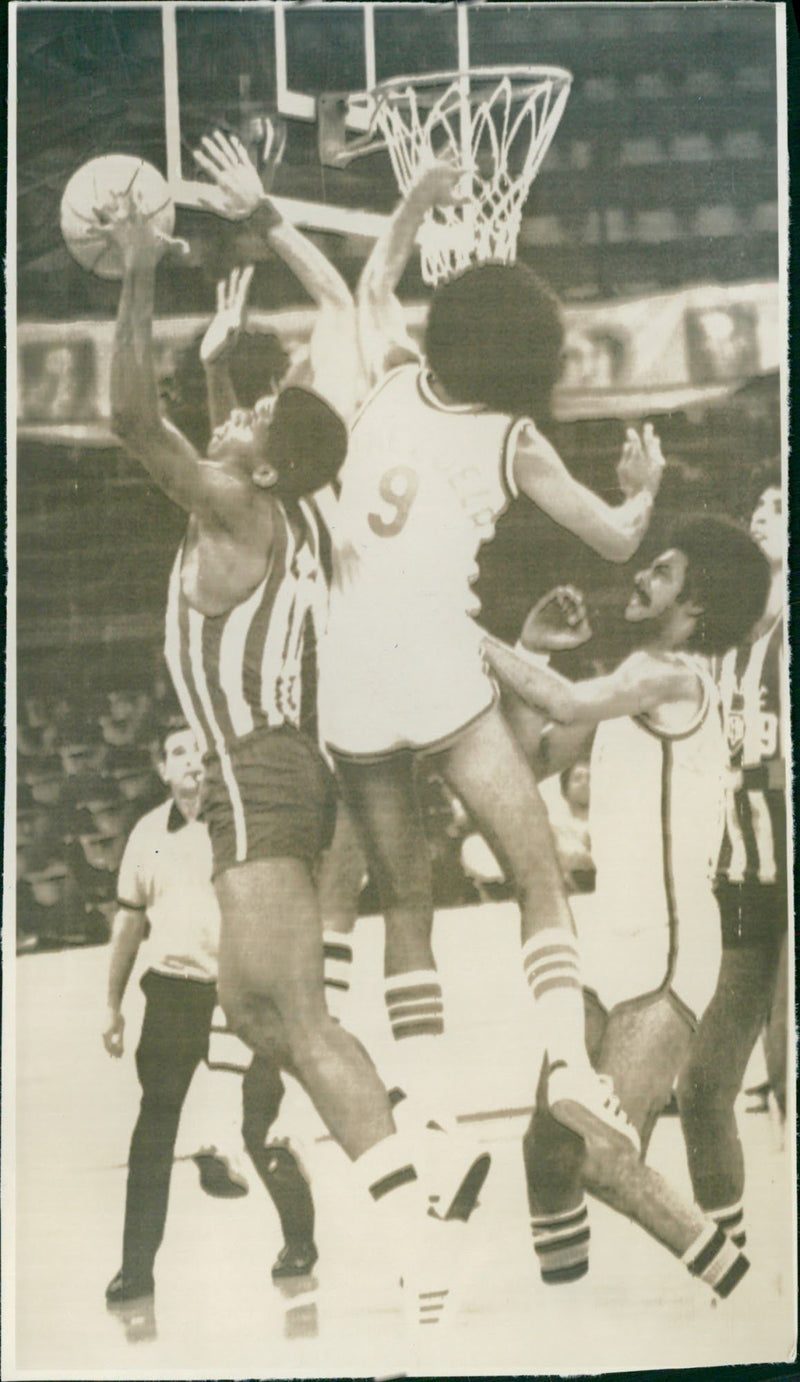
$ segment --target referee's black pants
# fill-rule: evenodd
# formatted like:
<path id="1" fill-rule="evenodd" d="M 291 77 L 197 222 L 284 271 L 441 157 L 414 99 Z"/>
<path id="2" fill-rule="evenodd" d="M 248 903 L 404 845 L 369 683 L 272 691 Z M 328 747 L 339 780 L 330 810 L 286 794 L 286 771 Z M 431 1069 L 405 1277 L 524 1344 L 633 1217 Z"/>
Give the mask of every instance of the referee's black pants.
<path id="1" fill-rule="evenodd" d="M 166 1219 L 173 1158 L 181 1111 L 197 1066 L 207 1056 L 212 1015 L 217 1000 L 216 984 L 168 976 L 149 970 L 140 981 L 146 1000 L 144 1019 L 135 1061 L 142 1090 L 140 1109 L 130 1146 L 123 1242 L 123 1276 L 132 1280 L 146 1281 L 152 1277 L 155 1256 L 162 1241 Z"/>

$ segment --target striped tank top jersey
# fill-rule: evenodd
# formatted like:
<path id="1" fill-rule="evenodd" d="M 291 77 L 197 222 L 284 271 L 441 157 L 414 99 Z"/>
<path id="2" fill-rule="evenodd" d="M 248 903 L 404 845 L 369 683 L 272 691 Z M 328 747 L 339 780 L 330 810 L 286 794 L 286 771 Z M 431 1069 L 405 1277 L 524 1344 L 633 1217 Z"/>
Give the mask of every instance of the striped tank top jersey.
<path id="1" fill-rule="evenodd" d="M 277 504 L 278 520 L 266 575 L 247 598 L 222 615 L 206 616 L 190 606 L 181 587 L 182 546 L 179 551 L 170 578 L 166 617 L 165 655 L 181 708 L 204 753 L 222 756 L 231 744 L 258 729 L 289 725 L 306 731 L 316 740 L 316 643 L 323 630 L 327 607 L 327 584 L 320 547 L 324 536 L 312 503 L 300 501 L 304 531 L 297 539 L 282 505 Z"/>
<path id="2" fill-rule="evenodd" d="M 719 860 L 718 877 L 732 883 L 753 882 L 771 884 L 786 878 L 786 798 L 787 724 L 783 709 L 785 667 L 782 622 L 781 618 L 758 641 L 727 653 L 717 668 L 731 773 L 726 797 L 725 832 Z"/>

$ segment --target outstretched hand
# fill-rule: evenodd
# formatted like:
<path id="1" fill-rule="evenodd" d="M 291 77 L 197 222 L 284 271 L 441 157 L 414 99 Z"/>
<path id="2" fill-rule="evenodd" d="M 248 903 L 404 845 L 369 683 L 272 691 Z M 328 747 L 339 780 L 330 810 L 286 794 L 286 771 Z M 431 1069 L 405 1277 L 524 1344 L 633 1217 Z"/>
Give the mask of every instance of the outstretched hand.
<path id="1" fill-rule="evenodd" d="M 628 428 L 621 458 L 617 468 L 617 476 L 620 487 L 626 498 L 631 498 L 643 490 L 655 497 L 659 489 L 665 466 L 660 440 L 651 423 L 645 423 L 640 437 L 635 428 Z"/>
<path id="2" fill-rule="evenodd" d="M 235 267 L 227 279 L 217 283 L 217 305 L 215 314 L 206 331 L 200 346 L 200 360 L 206 366 L 216 363 L 223 354 L 232 349 L 246 324 L 248 294 L 255 266 L 251 265 L 244 268 Z"/>
<path id="3" fill-rule="evenodd" d="M 454 206 L 466 204 L 471 198 L 471 189 L 467 184 L 470 179 L 469 170 L 448 158 L 439 158 L 422 168 L 415 185 L 415 193 L 424 199 L 429 206 Z"/>
<path id="4" fill-rule="evenodd" d="M 229 220 L 237 221 L 246 219 L 268 200 L 259 174 L 241 140 L 234 134 L 228 135 L 217 129 L 212 136 L 202 136 L 202 147 L 194 151 L 194 157 L 199 166 L 211 177 L 216 186 L 200 196 L 202 206 Z M 270 154 L 276 136 L 271 122 L 266 121 L 265 151 Z"/>
<path id="5" fill-rule="evenodd" d="M 176 248 L 186 254 L 189 249 L 187 242 L 166 234 L 154 220 L 154 212 L 143 211 L 133 189 L 120 193 L 111 190 L 102 205 L 92 208 L 100 232 L 119 249 L 124 264 L 129 266 L 138 263 L 156 263 L 169 248 Z"/>
<path id="6" fill-rule="evenodd" d="M 591 637 L 592 631 L 582 594 L 576 588 L 564 585 L 556 587 L 541 598 L 529 612 L 524 622 L 520 638 L 522 646 L 533 652 L 554 652 L 574 649 L 582 645 Z"/>

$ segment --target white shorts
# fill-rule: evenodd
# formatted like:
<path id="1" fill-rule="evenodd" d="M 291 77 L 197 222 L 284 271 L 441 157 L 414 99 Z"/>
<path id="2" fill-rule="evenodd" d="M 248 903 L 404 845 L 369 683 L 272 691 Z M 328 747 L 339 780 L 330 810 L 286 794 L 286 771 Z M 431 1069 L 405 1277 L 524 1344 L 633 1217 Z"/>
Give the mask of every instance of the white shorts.
<path id="1" fill-rule="evenodd" d="M 480 647 L 481 631 L 467 616 L 439 624 L 431 621 L 415 628 L 393 629 L 389 640 L 385 629 L 341 628 L 323 640 L 320 650 L 319 718 L 321 739 L 342 756 L 364 759 L 379 757 L 401 749 L 435 750 L 491 707 L 497 697 L 496 686 L 484 668 Z"/>
<path id="2" fill-rule="evenodd" d="M 705 881 L 693 891 L 691 910 L 682 910 L 675 924 L 646 925 L 646 913 L 632 918 L 630 898 L 624 912 L 619 897 L 612 898 L 602 891 L 570 898 L 580 943 L 583 986 L 594 991 L 606 1010 L 654 995 L 660 991 L 672 995 L 695 1023 L 699 1021 L 715 992 L 722 954 L 719 912 L 709 883 Z"/>

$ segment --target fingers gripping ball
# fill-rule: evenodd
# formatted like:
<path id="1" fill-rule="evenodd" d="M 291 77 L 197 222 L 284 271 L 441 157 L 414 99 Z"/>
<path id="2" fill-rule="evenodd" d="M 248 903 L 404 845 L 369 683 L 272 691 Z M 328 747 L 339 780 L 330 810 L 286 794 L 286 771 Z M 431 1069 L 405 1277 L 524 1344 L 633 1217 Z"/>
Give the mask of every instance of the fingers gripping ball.
<path id="1" fill-rule="evenodd" d="M 141 159 L 130 155 L 110 154 L 90 160 L 74 173 L 63 194 L 60 210 L 61 230 L 70 253 L 83 267 L 106 279 L 122 278 L 122 257 L 118 246 L 109 237 L 104 227 L 105 217 L 121 197 L 130 196 L 141 213 L 165 238 L 165 246 L 174 229 L 175 209 L 166 180 L 155 167 Z"/>

